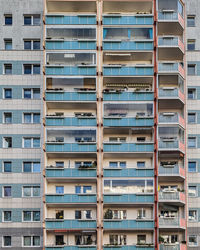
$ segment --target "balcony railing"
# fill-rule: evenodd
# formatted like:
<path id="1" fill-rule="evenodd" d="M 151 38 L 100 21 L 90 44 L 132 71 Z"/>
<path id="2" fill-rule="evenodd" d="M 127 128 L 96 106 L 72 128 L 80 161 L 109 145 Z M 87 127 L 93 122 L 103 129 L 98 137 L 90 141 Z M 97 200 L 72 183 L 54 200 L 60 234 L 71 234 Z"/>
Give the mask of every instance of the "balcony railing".
<path id="1" fill-rule="evenodd" d="M 126 16 L 117 15 L 113 14 L 114 15 L 110 14 L 108 15 L 104 15 L 103 18 L 103 25 L 153 25 L 153 16 L 151 15 L 144 15 Z"/>
<path id="2" fill-rule="evenodd" d="M 114 118 L 105 117 L 103 120 L 104 127 L 105 126 L 110 127 L 108 126 L 115 127 L 142 127 L 146 126 L 150 127 L 154 125 L 154 118 L 152 117 L 147 118 L 149 117 L 139 118 L 124 118 L 112 117 Z"/>
<path id="3" fill-rule="evenodd" d="M 167 47 L 178 47 L 176 46 L 182 47 L 180 48 L 184 50 L 184 46 L 182 42 L 179 38 L 180 37 L 159 37 L 158 40 L 158 46 Z"/>
<path id="4" fill-rule="evenodd" d="M 64 168 L 56 169 L 56 167 L 54 168 L 46 168 L 45 173 L 46 178 L 63 178 L 61 177 L 67 178 L 71 178 L 76 177 L 80 178 L 85 177 L 96 177 L 96 169 L 88 168 L 81 169 L 79 168 Z"/>
<path id="5" fill-rule="evenodd" d="M 158 94 L 159 98 L 171 98 L 175 97 L 176 98 L 180 98 L 183 102 L 185 98 L 184 97 L 184 93 L 178 88 L 159 88 L 159 90 Z"/>
<path id="6" fill-rule="evenodd" d="M 164 141 L 160 140 L 158 146 L 159 146 L 159 150 L 176 150 L 180 151 L 179 150 L 183 152 L 185 152 L 185 148 L 183 143 L 181 141 L 177 140 L 170 141 L 172 140 Z"/>
<path id="7" fill-rule="evenodd" d="M 185 170 L 181 167 L 177 165 L 169 167 L 159 166 L 159 175 L 166 176 L 175 176 L 179 175 L 184 177 L 185 175 Z"/>
<path id="8" fill-rule="evenodd" d="M 129 203 L 139 203 L 137 204 L 144 203 L 153 203 L 154 201 L 154 195 L 152 194 L 118 194 L 112 193 L 114 194 L 104 194 L 104 203 L 108 204 L 117 203 L 117 204 L 124 203 L 124 204 Z"/>
<path id="9" fill-rule="evenodd" d="M 171 202 L 176 201 L 185 202 L 185 194 L 181 192 L 161 192 L 160 190 L 159 195 L 159 201 L 173 201 Z"/>
<path id="10" fill-rule="evenodd" d="M 103 95 L 103 100 L 106 101 L 153 101 L 154 97 L 154 93 L 149 91 L 150 92 L 144 91 L 132 92 L 128 92 L 122 91 L 124 92 L 112 93 L 106 93 L 106 91 Z"/>
<path id="11" fill-rule="evenodd" d="M 85 14 L 85 15 L 68 16 L 58 15 L 47 15 L 45 18 L 45 23 L 48 25 L 67 25 L 86 25 L 84 24 L 92 25 L 92 24 L 96 25 L 96 15 Z"/>
<path id="12" fill-rule="evenodd" d="M 104 40 L 103 43 L 103 50 L 130 50 L 128 51 L 133 50 L 153 50 L 153 41 L 144 40 L 138 41 L 125 41 L 127 42 L 121 41 L 108 41 Z"/>
<path id="13" fill-rule="evenodd" d="M 55 203 L 61 204 L 68 203 L 97 203 L 96 194 L 63 194 L 46 194 L 45 197 L 46 203 L 52 204 Z"/>
<path id="14" fill-rule="evenodd" d="M 95 250 L 97 249 L 96 246 L 91 245 L 83 246 L 75 246 L 67 245 L 69 246 L 64 245 L 66 246 L 53 246 L 55 247 L 51 246 L 47 246 L 46 245 L 45 250 Z"/>
<path id="15" fill-rule="evenodd" d="M 162 113 L 160 114 L 159 115 L 159 120 L 158 118 L 159 123 L 175 123 L 175 124 L 177 123 L 181 125 L 181 126 L 185 126 L 185 121 L 183 117 L 178 113 L 174 113 L 173 115 L 169 114 L 171 115 L 163 115 Z"/>
<path id="16" fill-rule="evenodd" d="M 119 221 L 107 220 L 109 221 L 104 220 L 103 227 L 104 225 L 104 229 L 145 229 L 152 229 L 153 231 L 154 226 L 154 222 L 152 221 L 130 220 L 123 220 Z"/>
<path id="17" fill-rule="evenodd" d="M 153 177 L 154 175 L 154 170 L 152 169 L 146 169 L 128 168 L 123 169 L 121 168 L 104 168 L 104 177 Z"/>
<path id="18" fill-rule="evenodd" d="M 146 66 L 148 65 L 135 66 L 131 66 L 113 65 L 104 65 L 103 68 L 103 75 L 106 76 L 153 76 L 154 72 L 153 66 L 152 65 Z"/>
<path id="19" fill-rule="evenodd" d="M 58 221 L 48 219 L 48 220 L 45 221 L 45 227 L 47 230 L 50 229 L 90 229 L 95 228 L 96 230 L 96 220 L 61 220 L 56 220 Z"/>
<path id="20" fill-rule="evenodd" d="M 117 245 L 111 246 L 113 245 L 108 246 L 104 246 L 103 249 L 104 250 L 120 250 L 118 249 L 123 250 L 154 250 L 155 248 L 154 249 L 153 244 L 139 244 L 138 246 L 136 245 L 119 245 L 115 246 Z"/>
<path id="21" fill-rule="evenodd" d="M 182 27 L 184 27 L 184 20 L 182 16 L 178 13 L 177 12 L 165 11 L 166 12 L 162 11 L 164 12 L 158 12 L 158 20 L 161 21 L 168 21 L 166 22 L 171 21 L 169 22 L 174 21 L 179 22 Z"/>
<path id="22" fill-rule="evenodd" d="M 96 101 L 96 93 L 94 92 L 90 92 L 86 93 L 82 92 L 75 92 L 57 91 L 46 91 L 45 96 L 45 100 L 48 101 Z"/>
<path id="23" fill-rule="evenodd" d="M 57 41 L 52 38 L 52 40 L 46 40 L 45 45 L 45 49 L 48 50 L 96 50 L 96 41 L 86 41 L 88 40 L 80 41 L 62 41 L 64 40 Z M 57 40 L 59 40 L 58 38 Z"/>
<path id="24" fill-rule="evenodd" d="M 159 246 L 159 250 L 186 250 L 187 248 L 185 244 L 173 243 L 175 244 L 171 243 L 172 244 L 168 243 L 170 244 L 160 244 Z"/>
<path id="25" fill-rule="evenodd" d="M 67 143 L 47 142 L 46 145 L 46 152 L 95 152 L 97 151 L 96 144 L 97 143 L 78 144 L 80 143 Z"/>
<path id="26" fill-rule="evenodd" d="M 95 118 L 84 117 L 86 118 L 69 117 L 48 117 L 48 115 L 45 119 L 45 125 L 48 126 L 96 126 L 97 124 L 96 118 L 94 117 Z"/>
<path id="27" fill-rule="evenodd" d="M 71 66 L 63 66 L 54 65 L 50 66 L 46 66 L 45 69 L 45 74 L 48 75 L 75 75 L 90 76 L 88 75 L 95 76 L 96 74 L 96 65 L 89 65 Z"/>
<path id="28" fill-rule="evenodd" d="M 154 144 L 153 142 L 145 143 L 117 143 L 108 142 L 104 143 L 103 148 L 104 152 L 153 152 L 154 150 Z"/>
<path id="29" fill-rule="evenodd" d="M 184 77 L 184 69 L 182 64 L 180 63 L 158 63 L 158 72 L 161 73 L 177 73 L 182 74 L 180 75 Z"/>

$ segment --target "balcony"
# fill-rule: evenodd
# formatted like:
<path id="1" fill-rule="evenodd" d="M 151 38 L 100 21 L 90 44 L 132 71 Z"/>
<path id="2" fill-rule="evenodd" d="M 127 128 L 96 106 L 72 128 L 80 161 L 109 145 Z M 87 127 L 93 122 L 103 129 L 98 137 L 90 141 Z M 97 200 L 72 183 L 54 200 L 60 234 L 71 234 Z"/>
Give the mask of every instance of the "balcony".
<path id="1" fill-rule="evenodd" d="M 48 126 L 78 126 L 76 127 L 83 126 L 97 126 L 97 124 L 96 117 L 91 118 L 87 117 L 80 118 L 74 117 L 54 117 L 46 116 L 45 121 L 45 125 Z"/>
<path id="2" fill-rule="evenodd" d="M 69 245 L 67 246 L 53 246 L 55 247 L 49 246 L 45 246 L 45 250 L 89 250 L 87 249 L 91 250 L 95 250 L 97 249 L 96 246 L 90 245 L 84 246 L 86 245 L 82 246 L 73 246 Z"/>
<path id="3" fill-rule="evenodd" d="M 185 169 L 176 164 L 177 165 L 159 166 L 159 177 L 170 177 L 170 178 L 174 177 L 178 177 L 185 178 Z"/>
<path id="4" fill-rule="evenodd" d="M 168 52 L 172 51 L 172 53 L 176 52 L 177 53 L 181 53 L 183 57 L 184 49 L 184 45 L 180 38 L 178 37 L 159 37 L 158 40 L 158 48 L 163 50 L 165 50 L 161 53 Z M 165 53 L 164 55 L 166 55 Z"/>
<path id="5" fill-rule="evenodd" d="M 45 224 L 45 226 L 46 230 L 63 229 L 96 229 L 96 220 L 60 220 L 50 219 L 46 219 Z"/>
<path id="6" fill-rule="evenodd" d="M 149 118 L 148 117 L 142 118 L 120 118 L 116 117 L 110 118 L 107 117 L 103 119 L 103 123 L 104 127 L 152 127 L 154 124 L 154 119 L 153 117 Z"/>
<path id="7" fill-rule="evenodd" d="M 74 204 L 78 203 L 82 204 L 95 203 L 97 202 L 96 194 L 61 194 L 46 194 L 45 196 L 45 200 L 47 204 L 65 204 L 69 203 Z"/>
<path id="8" fill-rule="evenodd" d="M 119 91 L 114 92 L 106 91 L 105 89 L 103 96 L 103 100 L 106 101 L 153 101 L 154 97 L 154 93 L 150 91 L 138 91 L 133 92 Z"/>
<path id="9" fill-rule="evenodd" d="M 159 250 L 186 250 L 187 248 L 188 247 L 184 244 L 174 243 L 175 244 L 171 243 L 167 243 L 169 244 L 160 244 L 159 246 Z"/>
<path id="10" fill-rule="evenodd" d="M 50 66 L 46 66 L 45 69 L 45 74 L 48 75 L 53 75 L 51 76 L 58 75 L 62 75 L 67 76 L 65 75 L 78 76 L 96 76 L 96 65 L 88 65 L 70 66 L 66 66 L 52 65 Z"/>
<path id="11" fill-rule="evenodd" d="M 122 250 L 154 250 L 155 248 L 154 249 L 153 244 L 142 244 L 144 245 L 139 244 L 137 245 L 115 245 L 105 246 L 104 245 L 103 250 L 119 250 L 117 249 Z"/>
<path id="12" fill-rule="evenodd" d="M 45 101 L 65 101 L 88 102 L 92 102 L 90 101 L 96 102 L 96 92 L 94 91 L 88 91 L 88 94 L 85 90 L 85 92 L 67 92 L 63 90 L 47 90 L 45 94 Z"/>
<path id="13" fill-rule="evenodd" d="M 137 230 L 149 230 L 149 229 L 153 230 L 154 228 L 154 222 L 150 220 L 148 221 L 143 220 L 145 221 L 139 220 L 115 220 L 117 221 L 109 220 L 104 220 L 103 226 L 104 230 L 108 229 L 115 230 L 123 229 L 130 230 L 128 229 Z"/>
<path id="14" fill-rule="evenodd" d="M 67 16 L 59 15 L 46 15 L 45 20 L 45 24 L 48 25 L 96 25 L 96 15 L 90 14 L 80 14 L 72 16 L 72 15 Z"/>
<path id="15" fill-rule="evenodd" d="M 96 41 L 87 41 L 86 39 L 81 41 L 65 41 L 62 39 L 53 39 L 50 41 L 51 40 L 46 40 L 45 45 L 45 49 L 48 50 L 96 50 Z"/>
<path id="16" fill-rule="evenodd" d="M 171 112 L 167 113 L 160 113 L 159 116 L 159 120 L 158 118 L 159 124 L 178 124 L 182 126 L 183 127 L 185 127 L 185 121 L 183 117 L 178 113 L 172 113 L 174 112 L 170 113 Z"/>
<path id="17" fill-rule="evenodd" d="M 151 15 L 147 15 L 143 14 L 139 15 L 140 14 L 133 16 L 123 15 L 123 16 L 119 14 L 120 15 L 114 14 L 109 14 L 107 15 L 103 15 L 103 25 L 153 25 L 153 16 Z"/>
<path id="18" fill-rule="evenodd" d="M 130 168 L 121 169 L 123 168 L 104 168 L 104 177 L 153 177 L 154 175 L 154 170 L 151 168 L 147 169 L 149 168 L 144 169 Z"/>
<path id="19" fill-rule="evenodd" d="M 104 194 L 104 204 L 127 204 L 131 203 L 140 204 L 150 204 L 154 202 L 154 195 L 152 194 L 120 194 L 116 194 L 112 193 L 114 194 Z"/>
<path id="20" fill-rule="evenodd" d="M 128 153 L 141 152 L 153 152 L 154 150 L 154 144 L 153 142 L 145 143 L 117 143 L 107 142 L 103 144 L 103 148 L 104 152 L 124 152 Z"/>
<path id="21" fill-rule="evenodd" d="M 104 51 L 115 50 L 117 51 L 118 50 L 126 51 L 127 50 L 129 51 L 134 50 L 138 51 L 142 50 L 153 50 L 154 44 L 153 46 L 153 41 L 144 40 L 138 41 L 119 41 L 116 40 L 112 41 L 108 41 L 104 40 L 103 43 L 103 49 Z"/>
<path id="22" fill-rule="evenodd" d="M 184 79 L 185 73 L 185 72 L 182 64 L 180 63 L 158 63 L 158 73 L 161 74 L 165 74 L 163 75 L 168 74 L 166 75 L 175 74 L 180 74 Z"/>
<path id="23" fill-rule="evenodd" d="M 96 169 L 92 168 L 64 168 L 50 167 L 45 169 L 45 177 L 48 178 L 83 178 L 96 178 Z"/>
<path id="24" fill-rule="evenodd" d="M 181 228 L 185 229 L 186 227 L 186 220 L 182 218 L 174 217 L 168 218 L 170 217 L 165 217 L 167 218 L 159 218 L 159 228 L 167 228 L 169 229 L 174 228 L 172 229 L 177 228 Z"/>
<path id="25" fill-rule="evenodd" d="M 132 66 L 114 65 L 104 65 L 103 68 L 103 75 L 106 76 L 153 76 L 154 72 L 154 69 L 152 65 L 142 65 Z"/>
<path id="26" fill-rule="evenodd" d="M 174 99 L 178 99 L 179 100 L 183 103 L 185 102 L 185 96 L 183 92 L 178 88 L 169 88 L 165 87 L 167 88 L 159 88 L 158 94 L 158 98 L 161 100 L 166 100 L 170 99 L 170 100 Z"/>
<path id="27" fill-rule="evenodd" d="M 178 140 L 167 140 L 165 141 L 161 140 L 158 142 L 158 146 L 159 150 L 170 151 L 180 151 L 184 153 L 185 153 L 185 147 L 184 143 Z"/>
<path id="28" fill-rule="evenodd" d="M 164 192 L 160 191 L 159 194 L 159 202 L 175 203 L 180 204 L 185 203 L 186 199 L 185 194 L 182 192 L 172 192 L 174 191 Z"/>
<path id="29" fill-rule="evenodd" d="M 47 142 L 46 145 L 45 150 L 46 148 L 46 152 L 96 152 L 97 150 L 95 141 L 94 143 L 71 143 L 53 142 Z"/>
<path id="30" fill-rule="evenodd" d="M 161 22 L 168 22 L 166 23 L 172 22 L 174 23 L 175 22 L 179 23 L 183 30 L 184 26 L 184 22 L 183 18 L 178 12 L 170 11 L 164 11 L 162 12 L 158 12 L 158 21 Z"/>

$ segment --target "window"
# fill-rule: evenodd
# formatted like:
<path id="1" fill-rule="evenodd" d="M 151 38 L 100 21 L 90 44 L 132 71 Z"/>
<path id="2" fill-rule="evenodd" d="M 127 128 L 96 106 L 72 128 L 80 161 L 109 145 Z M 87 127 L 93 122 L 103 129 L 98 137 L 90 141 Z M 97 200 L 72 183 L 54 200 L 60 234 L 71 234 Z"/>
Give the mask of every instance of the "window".
<path id="1" fill-rule="evenodd" d="M 196 163 L 195 161 L 189 161 L 188 164 L 188 172 L 197 172 L 197 168 Z"/>
<path id="2" fill-rule="evenodd" d="M 3 189 L 3 197 L 11 197 L 11 189 L 12 191 L 11 186 L 4 186 Z"/>
<path id="3" fill-rule="evenodd" d="M 40 15 L 25 15 L 24 18 L 24 25 L 30 26 L 28 25 L 40 25 Z"/>
<path id="4" fill-rule="evenodd" d="M 137 163 L 137 167 L 140 168 L 145 168 L 145 162 L 143 161 L 138 161 Z"/>
<path id="5" fill-rule="evenodd" d="M 189 186 L 188 189 L 188 196 L 191 197 L 196 197 L 197 195 L 197 187 L 195 186 Z"/>
<path id="6" fill-rule="evenodd" d="M 11 99 L 12 97 L 12 89 L 8 88 L 10 89 L 7 88 L 5 89 L 4 90 L 4 98 L 7 99 Z"/>
<path id="7" fill-rule="evenodd" d="M 192 246 L 197 246 L 198 245 L 197 236 L 198 235 L 190 235 L 188 238 L 189 244 L 187 245 Z"/>
<path id="8" fill-rule="evenodd" d="M 146 235 L 137 235 L 137 243 L 140 244 L 145 244 L 146 242 Z"/>
<path id="9" fill-rule="evenodd" d="M 23 197 L 39 197 L 40 195 L 40 186 L 23 186 Z"/>
<path id="10" fill-rule="evenodd" d="M 188 99 L 190 99 L 191 100 L 196 98 L 196 89 L 194 89 L 188 88 Z"/>
<path id="11" fill-rule="evenodd" d="M 11 236 L 3 236 L 3 246 L 6 247 L 10 247 L 11 245 Z"/>
<path id="12" fill-rule="evenodd" d="M 4 123 L 9 124 L 13 123 L 12 122 L 12 113 L 8 112 L 10 113 L 7 112 L 5 113 L 4 114 Z"/>
<path id="13" fill-rule="evenodd" d="M 3 163 L 3 168 L 4 172 L 8 172 L 6 173 L 12 172 L 12 163 L 11 162 L 7 162 L 7 161 Z"/>
<path id="14" fill-rule="evenodd" d="M 6 148 L 12 148 L 12 137 L 4 137 L 3 140 L 3 147 Z"/>
<path id="15" fill-rule="evenodd" d="M 126 245 L 127 243 L 127 237 L 126 235 L 116 234 L 114 235 L 109 235 L 109 244 L 112 245 Z"/>
<path id="16" fill-rule="evenodd" d="M 92 189 L 92 186 L 75 186 L 75 191 L 76 195 L 78 193 L 91 193 Z"/>
<path id="17" fill-rule="evenodd" d="M 23 172 L 28 172 L 39 173 L 40 171 L 40 162 L 23 162 Z"/>
<path id="18" fill-rule="evenodd" d="M 24 40 L 24 50 L 40 50 L 40 40 Z"/>
<path id="19" fill-rule="evenodd" d="M 75 210 L 75 219 L 91 219 L 92 218 L 91 214 L 91 210 L 81 210 L 83 211 L 79 210 Z"/>
<path id="20" fill-rule="evenodd" d="M 190 222 L 198 221 L 197 220 L 197 210 L 189 210 L 188 214 L 188 218 Z"/>
<path id="21" fill-rule="evenodd" d="M 35 65 L 29 64 L 24 64 L 24 74 L 40 74 L 40 65 L 38 64 L 33 64 Z"/>
<path id="22" fill-rule="evenodd" d="M 187 27 L 194 27 L 195 25 L 195 16 L 193 15 L 188 15 L 187 18 Z"/>
<path id="23" fill-rule="evenodd" d="M 56 167 L 64 168 L 64 162 L 62 161 L 56 161 L 55 164 L 56 162 Z"/>
<path id="24" fill-rule="evenodd" d="M 28 222 L 26 221 L 31 221 L 35 222 L 40 221 L 40 211 L 23 211 L 23 221 Z"/>
<path id="25" fill-rule="evenodd" d="M 40 113 L 24 113 L 24 123 L 40 123 Z"/>
<path id="26" fill-rule="evenodd" d="M 188 113 L 188 123 L 192 124 L 190 123 L 196 123 L 196 113 Z"/>
<path id="27" fill-rule="evenodd" d="M 5 25 L 12 25 L 12 15 L 11 14 L 9 15 L 5 15 Z"/>
<path id="28" fill-rule="evenodd" d="M 142 209 L 139 209 L 137 213 L 137 218 L 140 219 L 146 218 L 146 209 L 145 211 L 142 207 Z"/>
<path id="29" fill-rule="evenodd" d="M 24 99 L 40 99 L 40 90 L 39 88 L 36 88 L 32 89 L 25 89 L 23 90 L 24 94 L 23 93 Z"/>
<path id="30" fill-rule="evenodd" d="M 188 74 L 188 75 L 192 75 L 191 76 L 196 74 L 196 65 L 194 64 L 188 64 L 187 68 Z"/>
<path id="31" fill-rule="evenodd" d="M 39 148 L 40 146 L 40 138 L 23 138 L 23 147 L 26 148 Z"/>
<path id="32" fill-rule="evenodd" d="M 56 194 L 64 194 L 64 186 L 56 186 Z"/>
<path id="33" fill-rule="evenodd" d="M 56 210 L 56 219 L 64 219 L 64 210 Z"/>
<path id="34" fill-rule="evenodd" d="M 12 39 L 6 39 L 4 40 L 5 50 L 12 50 Z"/>
<path id="35" fill-rule="evenodd" d="M 12 220 L 12 212 L 10 211 L 4 211 L 3 214 L 3 221 L 6 222 L 11 222 Z"/>
<path id="36" fill-rule="evenodd" d="M 12 64 L 4 64 L 4 74 L 8 75 L 12 74 Z"/>
<path id="37" fill-rule="evenodd" d="M 195 49 L 195 40 L 189 39 L 187 41 L 187 50 L 192 51 L 196 50 Z"/>
<path id="38" fill-rule="evenodd" d="M 65 244 L 64 241 L 64 235 L 55 235 L 56 246 L 60 245 L 64 245 Z"/>
<path id="39" fill-rule="evenodd" d="M 196 148 L 196 137 L 188 137 L 188 148 Z"/>
<path id="40" fill-rule="evenodd" d="M 40 246 L 40 236 L 24 236 L 23 239 L 23 245 L 26 246 Z"/>
<path id="41" fill-rule="evenodd" d="M 109 162 L 109 167 L 111 168 L 115 168 L 119 167 L 120 168 L 126 168 L 126 162 Z"/>

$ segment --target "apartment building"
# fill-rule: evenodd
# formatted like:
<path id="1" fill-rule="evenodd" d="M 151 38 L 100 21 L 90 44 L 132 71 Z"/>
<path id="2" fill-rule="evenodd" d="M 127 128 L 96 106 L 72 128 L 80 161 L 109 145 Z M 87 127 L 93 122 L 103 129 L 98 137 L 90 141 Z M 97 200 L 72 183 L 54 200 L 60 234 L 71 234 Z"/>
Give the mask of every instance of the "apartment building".
<path id="1" fill-rule="evenodd" d="M 198 11 L 200 6 L 200 2 L 197 0 L 193 0 L 189 1 L 186 1 L 187 27 L 186 36 L 187 34 L 187 51 L 186 55 L 187 63 L 187 115 L 188 119 L 187 130 L 187 138 L 188 142 L 187 144 L 188 148 L 187 153 L 188 175 L 187 181 L 188 185 L 188 226 L 187 233 L 188 249 L 200 249 L 200 237 L 199 218 L 200 212 L 199 191 L 200 185 L 199 176 L 200 178 L 199 170 L 199 166 L 200 161 L 199 154 L 199 137 L 200 139 L 199 130 L 199 116 L 200 112 L 199 99 L 200 87 L 199 83 L 200 77 L 199 69 L 200 61 L 199 63 L 200 53 L 200 42 L 199 37 L 200 23 L 200 19 Z"/>
<path id="2" fill-rule="evenodd" d="M 0 81 L 0 162 L 0 249 L 12 249 L 16 250 L 23 249 L 42 249 L 43 244 L 42 239 L 42 175 L 41 171 L 42 161 L 42 151 L 41 146 L 42 140 L 41 118 L 42 114 L 41 109 L 41 89 L 43 81 L 42 67 L 43 55 L 42 49 L 43 29 L 43 24 L 42 20 L 43 12 L 43 4 L 41 0 L 14 0 L 10 1 L 0 0 Z"/>
<path id="3" fill-rule="evenodd" d="M 44 114 L 44 226 L 43 234 L 45 250 L 92 249 L 151 250 L 155 249 L 166 250 L 186 250 L 187 202 L 186 164 L 185 97 L 186 90 L 185 73 L 185 25 L 184 4 L 179 0 L 123 0 L 99 0 L 73 1 L 45 0 L 44 19 Z"/>

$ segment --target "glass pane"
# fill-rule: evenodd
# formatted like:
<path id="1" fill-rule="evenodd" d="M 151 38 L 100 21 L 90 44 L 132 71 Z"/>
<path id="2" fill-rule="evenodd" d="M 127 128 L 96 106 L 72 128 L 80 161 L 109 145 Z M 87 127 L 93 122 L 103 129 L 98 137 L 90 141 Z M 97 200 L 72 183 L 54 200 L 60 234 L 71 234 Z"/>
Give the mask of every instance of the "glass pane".
<path id="1" fill-rule="evenodd" d="M 24 236 L 24 246 L 31 246 L 31 236 Z"/>
<path id="2" fill-rule="evenodd" d="M 12 16 L 5 16 L 5 25 L 12 25 Z"/>
<path id="3" fill-rule="evenodd" d="M 31 195 L 31 187 L 24 187 L 23 190 L 23 196 L 28 197 L 32 196 Z"/>
<path id="4" fill-rule="evenodd" d="M 33 99 L 40 99 L 40 89 L 33 89 Z"/>
<path id="5" fill-rule="evenodd" d="M 24 162 L 23 165 L 23 172 L 31 172 L 31 162 Z"/>
<path id="6" fill-rule="evenodd" d="M 40 123 L 40 114 L 33 114 L 33 123 Z"/>
<path id="7" fill-rule="evenodd" d="M 77 210 L 75 212 L 75 219 L 81 219 L 81 211 Z"/>
<path id="8" fill-rule="evenodd" d="M 31 25 L 31 16 L 24 16 L 24 25 Z"/>
<path id="9" fill-rule="evenodd" d="M 81 186 L 76 186 L 75 188 L 75 192 L 76 194 L 81 193 Z"/>
<path id="10" fill-rule="evenodd" d="M 5 113 L 4 116 L 4 122 L 8 124 L 12 123 L 12 113 Z"/>
<path id="11" fill-rule="evenodd" d="M 5 50 L 12 50 L 12 41 L 5 41 Z"/>
<path id="12" fill-rule="evenodd" d="M 10 197 L 11 195 L 11 188 L 9 185 L 8 187 L 4 187 L 4 197 Z"/>
<path id="13" fill-rule="evenodd" d="M 40 196 L 40 187 L 39 186 L 35 186 L 34 188 L 33 186 L 33 196 Z"/>
<path id="14" fill-rule="evenodd" d="M 24 141 L 24 148 L 31 148 L 31 138 L 25 138 Z"/>
<path id="15" fill-rule="evenodd" d="M 32 66 L 30 65 L 24 65 L 24 74 L 31 74 L 32 72 Z"/>
<path id="16" fill-rule="evenodd" d="M 24 41 L 24 49 L 27 50 L 31 50 L 31 41 Z"/>
<path id="17" fill-rule="evenodd" d="M 40 171 L 40 162 L 33 162 L 33 172 L 35 172 L 39 173 Z"/>
<path id="18" fill-rule="evenodd" d="M 31 114 L 24 114 L 24 123 L 31 123 Z"/>
<path id="19" fill-rule="evenodd" d="M 11 163 L 12 162 L 4 162 L 4 172 L 11 172 L 11 165 L 12 167 Z"/>
<path id="20" fill-rule="evenodd" d="M 7 221 L 11 221 L 11 211 L 4 211 L 4 221 L 9 222 Z"/>
<path id="21" fill-rule="evenodd" d="M 12 65 L 5 65 L 5 74 L 12 74 Z"/>
<path id="22" fill-rule="evenodd" d="M 40 237 L 38 236 L 33 236 L 33 246 L 40 246 Z"/>
<path id="23" fill-rule="evenodd" d="M 56 186 L 56 194 L 64 194 L 64 186 Z"/>
<path id="24" fill-rule="evenodd" d="M 196 172 L 196 162 L 189 162 L 188 165 L 188 172 Z"/>
<path id="25" fill-rule="evenodd" d="M 33 25 L 40 25 L 40 15 L 34 15 L 33 18 Z"/>
<path id="26" fill-rule="evenodd" d="M 40 146 L 40 139 L 38 138 L 33 138 L 33 148 L 39 148 Z"/>
<path id="27" fill-rule="evenodd" d="M 33 74 L 40 74 L 40 65 L 33 65 Z"/>
<path id="28" fill-rule="evenodd" d="M 90 193 L 92 189 L 92 187 L 90 186 L 83 186 L 83 193 Z"/>
<path id="29" fill-rule="evenodd" d="M 33 221 L 40 221 L 40 211 L 33 211 Z"/>
<path id="30" fill-rule="evenodd" d="M 31 211 L 24 211 L 23 214 L 23 220 L 26 221 L 31 221 Z"/>
<path id="31" fill-rule="evenodd" d="M 10 89 L 5 89 L 5 98 L 8 99 L 12 98 L 12 90 Z"/>
<path id="32" fill-rule="evenodd" d="M 33 41 L 33 49 L 36 50 L 40 50 L 40 41 Z"/>
<path id="33" fill-rule="evenodd" d="M 4 236 L 4 246 L 11 246 L 11 236 Z"/>
<path id="34" fill-rule="evenodd" d="M 31 89 L 24 89 L 24 98 L 27 99 L 31 99 Z"/>

